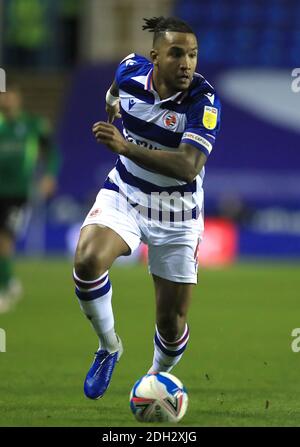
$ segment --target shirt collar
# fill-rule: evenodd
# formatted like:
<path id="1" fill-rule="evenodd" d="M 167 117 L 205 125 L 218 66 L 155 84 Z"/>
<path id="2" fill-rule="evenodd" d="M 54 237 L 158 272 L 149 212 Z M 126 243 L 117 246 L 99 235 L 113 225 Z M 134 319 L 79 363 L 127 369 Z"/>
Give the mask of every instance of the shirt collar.
<path id="1" fill-rule="evenodd" d="M 144 88 L 145 90 L 152 91 L 153 89 L 153 66 L 148 73 L 146 77 L 146 80 Z"/>
<path id="2" fill-rule="evenodd" d="M 146 90 L 157 94 L 157 93 L 153 86 L 153 66 L 148 73 L 146 77 L 146 79 L 144 89 Z M 166 98 L 160 101 L 162 102 L 173 101 L 178 103 L 179 104 L 181 103 L 186 96 L 187 92 L 183 91 L 180 91 L 170 97 Z"/>

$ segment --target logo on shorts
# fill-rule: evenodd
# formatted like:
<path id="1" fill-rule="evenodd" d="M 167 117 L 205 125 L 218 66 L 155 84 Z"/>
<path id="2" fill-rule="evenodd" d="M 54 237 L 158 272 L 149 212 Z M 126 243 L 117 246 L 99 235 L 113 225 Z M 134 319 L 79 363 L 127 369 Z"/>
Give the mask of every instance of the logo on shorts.
<path id="1" fill-rule="evenodd" d="M 98 216 L 101 212 L 101 209 L 99 208 L 95 208 L 97 209 L 92 210 L 89 215 L 90 217 L 94 217 Z"/>
<path id="2" fill-rule="evenodd" d="M 164 117 L 164 124 L 167 128 L 171 128 L 171 129 L 175 128 L 178 122 L 178 117 L 176 113 L 172 112 L 167 112 L 167 113 Z"/>

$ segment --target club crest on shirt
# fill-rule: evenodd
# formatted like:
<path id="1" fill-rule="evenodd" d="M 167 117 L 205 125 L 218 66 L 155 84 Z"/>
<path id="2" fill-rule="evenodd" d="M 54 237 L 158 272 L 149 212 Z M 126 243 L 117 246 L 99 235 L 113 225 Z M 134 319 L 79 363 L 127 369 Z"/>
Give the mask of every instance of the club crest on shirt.
<path id="1" fill-rule="evenodd" d="M 204 127 L 210 130 L 214 129 L 215 128 L 217 124 L 217 120 L 218 112 L 217 108 L 209 106 L 205 106 L 204 109 L 203 118 L 202 120 Z"/>
<path id="2" fill-rule="evenodd" d="M 173 129 L 177 126 L 178 122 L 178 115 L 174 112 L 168 112 L 164 115 L 163 120 L 164 124 L 167 128 L 172 129 Z"/>

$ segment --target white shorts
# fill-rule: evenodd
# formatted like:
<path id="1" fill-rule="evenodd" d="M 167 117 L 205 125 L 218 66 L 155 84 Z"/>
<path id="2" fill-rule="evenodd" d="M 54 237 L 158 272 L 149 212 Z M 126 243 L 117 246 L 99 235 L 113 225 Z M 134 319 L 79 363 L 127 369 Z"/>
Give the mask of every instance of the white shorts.
<path id="1" fill-rule="evenodd" d="M 171 281 L 181 283 L 197 283 L 197 277 L 198 265 L 197 254 L 198 244 L 202 239 L 204 228 L 203 214 L 202 211 L 197 219 L 192 219 L 180 225 L 172 226 L 159 222 L 153 223 L 139 213 L 127 202 L 125 197 L 121 194 L 115 191 L 105 189 L 101 189 L 98 194 L 94 204 L 83 223 L 82 228 L 88 225 L 94 224 L 103 225 L 115 231 L 127 244 L 132 252 L 138 247 L 141 241 L 148 245 L 148 257 L 149 273 Z"/>

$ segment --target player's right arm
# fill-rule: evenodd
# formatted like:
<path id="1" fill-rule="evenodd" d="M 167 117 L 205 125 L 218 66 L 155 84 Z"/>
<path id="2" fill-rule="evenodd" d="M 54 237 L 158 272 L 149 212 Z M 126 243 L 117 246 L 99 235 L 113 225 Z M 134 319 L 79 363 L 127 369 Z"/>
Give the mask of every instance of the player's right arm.
<path id="1" fill-rule="evenodd" d="M 120 110 L 119 91 L 119 87 L 122 82 L 127 79 L 129 73 L 136 68 L 137 64 L 144 64 L 145 61 L 149 63 L 145 57 L 134 54 L 136 53 L 131 53 L 123 59 L 120 63 L 116 72 L 115 78 L 111 86 L 107 92 L 106 97 L 106 111 L 108 115 L 108 123 L 112 124 L 115 118 L 121 118 Z"/>
<path id="2" fill-rule="evenodd" d="M 108 123 L 113 123 L 114 119 L 119 118 L 121 118 L 119 100 L 119 88 L 117 84 L 116 80 L 114 80 L 106 95 L 106 111 L 108 115 Z"/>

